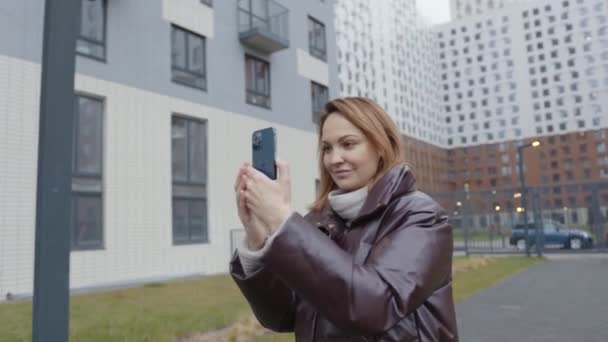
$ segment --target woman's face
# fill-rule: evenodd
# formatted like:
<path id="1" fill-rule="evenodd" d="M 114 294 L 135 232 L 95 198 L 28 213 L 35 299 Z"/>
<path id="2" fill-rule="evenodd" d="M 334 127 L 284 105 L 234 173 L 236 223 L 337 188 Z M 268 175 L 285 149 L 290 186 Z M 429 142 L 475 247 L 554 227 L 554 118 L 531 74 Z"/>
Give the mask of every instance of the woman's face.
<path id="1" fill-rule="evenodd" d="M 379 157 L 377 153 L 362 131 L 338 113 L 334 112 L 328 116 L 323 126 L 322 133 L 322 150 L 324 167 L 331 176 L 333 180 L 341 190 L 348 192 L 358 189 L 370 184 L 376 174 L 379 161 Z"/>

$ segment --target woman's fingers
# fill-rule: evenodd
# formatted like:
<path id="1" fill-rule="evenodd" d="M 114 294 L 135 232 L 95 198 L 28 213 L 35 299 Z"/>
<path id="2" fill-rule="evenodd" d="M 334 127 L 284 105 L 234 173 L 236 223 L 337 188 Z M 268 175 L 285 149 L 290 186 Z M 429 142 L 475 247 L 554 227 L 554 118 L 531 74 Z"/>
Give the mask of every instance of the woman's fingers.
<path id="1" fill-rule="evenodd" d="M 272 181 L 270 178 L 260 171 L 251 166 L 247 166 L 246 169 L 245 173 L 247 177 L 253 180 L 260 181 Z"/>
<path id="2" fill-rule="evenodd" d="M 278 172 L 278 181 L 282 183 L 289 183 L 290 181 L 290 173 L 289 164 L 280 160 L 276 161 Z"/>
<path id="3" fill-rule="evenodd" d="M 290 194 L 291 190 L 291 186 L 290 184 L 291 180 L 289 164 L 280 160 L 276 161 L 279 173 L 278 178 L 278 183 L 280 184 L 285 200 L 289 202 L 291 201 Z"/>
<path id="4" fill-rule="evenodd" d="M 242 179 L 242 177 L 246 172 L 247 169 L 250 165 L 250 163 L 246 162 L 242 164 L 242 165 L 239 169 L 239 171 L 236 177 L 235 182 L 233 187 L 235 191 L 239 191 L 237 190 Z"/>
<path id="5" fill-rule="evenodd" d="M 243 212 L 244 207 L 243 194 L 241 191 L 237 191 L 236 194 L 237 209 L 239 210 L 239 214 Z"/>

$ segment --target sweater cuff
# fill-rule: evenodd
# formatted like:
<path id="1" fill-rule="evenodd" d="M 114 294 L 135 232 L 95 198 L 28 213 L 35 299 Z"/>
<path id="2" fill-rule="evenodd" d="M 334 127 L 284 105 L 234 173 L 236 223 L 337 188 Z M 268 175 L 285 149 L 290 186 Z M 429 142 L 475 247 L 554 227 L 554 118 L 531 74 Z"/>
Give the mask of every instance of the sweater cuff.
<path id="1" fill-rule="evenodd" d="M 243 270 L 246 276 L 251 274 L 260 269 L 263 265 L 261 259 L 267 252 L 272 244 L 273 241 L 283 228 L 288 219 L 290 218 L 293 213 L 291 213 L 272 234 L 266 240 L 262 248 L 256 251 L 250 250 L 247 245 L 247 237 L 243 238 L 239 247 L 237 247 L 237 251 L 240 259 Z"/>

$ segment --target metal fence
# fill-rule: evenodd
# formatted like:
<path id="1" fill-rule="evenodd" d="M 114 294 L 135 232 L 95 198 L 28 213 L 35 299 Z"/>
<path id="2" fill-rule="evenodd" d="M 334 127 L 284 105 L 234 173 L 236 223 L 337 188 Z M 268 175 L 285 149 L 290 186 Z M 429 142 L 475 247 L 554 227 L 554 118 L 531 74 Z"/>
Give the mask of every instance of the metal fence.
<path id="1" fill-rule="evenodd" d="M 481 191 L 468 191 L 430 194 L 448 211 L 454 231 L 454 249 L 467 253 L 516 253 L 537 254 L 561 252 L 579 253 L 590 252 L 608 252 L 608 181 L 592 183 L 527 187 L 522 195 L 519 188 Z"/>
<path id="2" fill-rule="evenodd" d="M 516 254 L 541 255 L 545 253 L 608 253 L 608 181 L 592 183 L 528 187 L 523 195 L 518 188 L 478 191 L 468 191 L 431 194 L 448 212 L 454 231 L 454 251 L 463 251 L 467 254 Z M 246 235 L 243 229 L 231 229 L 230 234 L 230 255 Z"/>

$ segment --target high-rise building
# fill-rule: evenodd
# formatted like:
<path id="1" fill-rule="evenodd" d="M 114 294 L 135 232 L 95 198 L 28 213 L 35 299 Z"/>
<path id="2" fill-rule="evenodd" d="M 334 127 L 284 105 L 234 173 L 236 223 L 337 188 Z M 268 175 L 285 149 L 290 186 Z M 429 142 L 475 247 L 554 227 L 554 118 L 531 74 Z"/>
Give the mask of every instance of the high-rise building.
<path id="1" fill-rule="evenodd" d="M 543 188 L 541 204 L 545 209 L 588 208 L 572 212 L 571 221 L 586 222 L 593 200 L 605 209 L 608 205 L 608 190 L 592 194 L 590 188 L 578 185 L 608 181 L 608 9 L 608 3 L 603 0 L 539 0 L 522 2 L 479 15 L 468 16 L 435 28 L 440 56 L 442 99 L 448 133 L 449 163 L 449 187 L 450 191 L 516 189 L 520 187 L 518 147 L 536 140 L 541 143 L 540 147 L 528 149 L 522 154 L 526 184 Z M 508 199 L 506 208 L 513 209 L 513 199 Z"/>
<path id="2" fill-rule="evenodd" d="M 419 184 L 427 191 L 438 191 L 446 185 L 439 175 L 445 174 L 445 152 L 442 147 L 447 147 L 446 126 L 441 109 L 440 87 L 437 46 L 433 32 L 419 22 L 415 0 L 341 0 L 336 3 L 336 29 L 338 50 L 337 54 L 340 96 L 365 96 L 377 101 L 392 117 L 403 134 L 406 142 L 406 158 L 417 172 Z"/>
<path id="3" fill-rule="evenodd" d="M 436 67 L 437 63 L 436 46 L 431 32 L 418 24 L 415 0 L 385 0 L 374 2 L 367 0 L 343 0 L 336 3 L 336 24 L 338 51 L 338 62 L 341 96 L 365 96 L 374 99 L 390 113 L 403 133 L 420 140 L 440 146 L 446 145 L 444 121 L 441 115 L 439 93 L 439 73 Z"/>
<path id="4" fill-rule="evenodd" d="M 540 135 L 581 131 L 608 126 L 606 115 L 608 110 L 608 36 L 606 2 L 599 0 L 551 1 L 540 1 L 513 6 L 493 13 L 452 22 L 438 27 L 437 32 L 441 69 L 443 109 L 448 127 L 448 147 L 455 147 L 522 139 Z"/>
<path id="5" fill-rule="evenodd" d="M 337 96 L 336 58 L 333 1 L 212 0 L 133 0 L 129 1 L 83 0 L 80 30 L 76 50 L 74 125 L 65 131 L 74 131 L 70 287 L 85 288 L 226 272 L 232 248 L 242 228 L 237 216 L 232 187 L 239 166 L 251 158 L 251 135 L 254 130 L 270 126 L 277 127 L 279 155 L 292 165 L 294 209 L 303 213 L 314 199 L 317 165 L 315 148 L 301 149 L 302 146 L 316 146 L 317 136 L 313 118 L 328 98 Z M 32 293 L 33 280 L 39 110 L 44 0 L 0 1 L 0 184 L 0 299 Z"/>
<path id="6" fill-rule="evenodd" d="M 463 146 L 525 138 L 542 134 L 563 133 L 607 126 L 606 114 L 608 110 L 608 36 L 606 2 L 599 0 L 578 0 L 574 1 L 540 1 L 513 6 L 487 15 L 472 17 L 440 26 L 437 33 L 442 74 L 442 93 L 448 128 L 448 147 Z"/>

